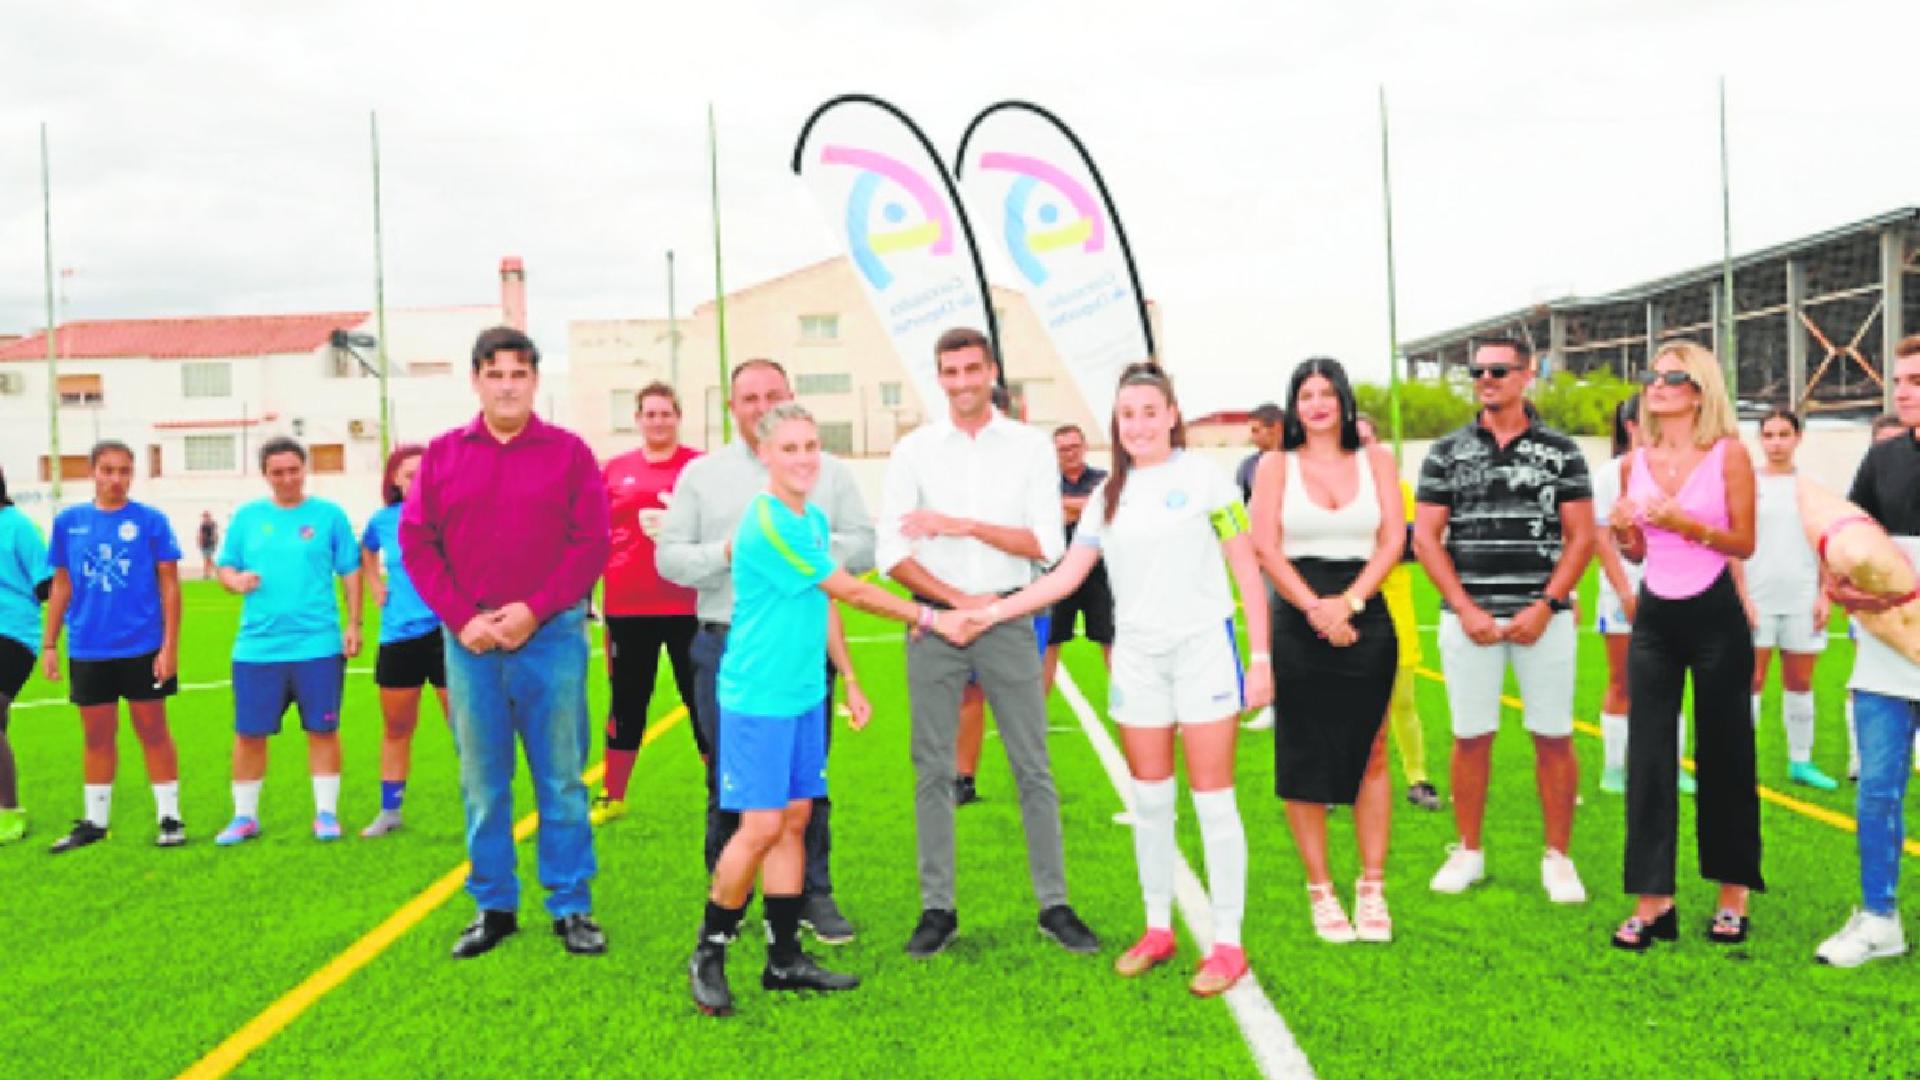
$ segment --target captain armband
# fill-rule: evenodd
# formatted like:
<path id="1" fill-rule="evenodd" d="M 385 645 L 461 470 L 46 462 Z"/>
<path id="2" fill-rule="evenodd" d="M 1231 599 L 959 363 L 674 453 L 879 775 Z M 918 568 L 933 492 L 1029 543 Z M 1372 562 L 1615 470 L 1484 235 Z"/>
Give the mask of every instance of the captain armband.
<path id="1" fill-rule="evenodd" d="M 1249 532 L 1250 527 L 1245 508 L 1239 502 L 1232 502 L 1211 512 L 1209 518 L 1213 529 L 1220 540 L 1225 541 Z"/>

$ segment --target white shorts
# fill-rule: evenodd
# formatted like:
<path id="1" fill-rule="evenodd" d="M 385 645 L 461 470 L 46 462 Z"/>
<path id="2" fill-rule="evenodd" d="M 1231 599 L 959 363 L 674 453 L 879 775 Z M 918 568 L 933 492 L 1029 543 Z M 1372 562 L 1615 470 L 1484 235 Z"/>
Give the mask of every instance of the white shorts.
<path id="1" fill-rule="evenodd" d="M 1160 728 L 1216 721 L 1236 715 L 1243 706 L 1242 672 L 1232 622 L 1229 618 L 1217 629 L 1193 633 L 1165 652 L 1150 653 L 1130 647 L 1126 633 L 1119 634 L 1113 647 L 1109 691 L 1109 711 L 1116 723 L 1131 727 Z"/>
<path id="2" fill-rule="evenodd" d="M 1795 614 L 1785 615 L 1760 614 L 1753 635 L 1755 649 L 1777 649 L 1784 652 L 1799 654 L 1817 654 L 1823 652 L 1827 643 L 1827 636 L 1824 630 L 1816 626 L 1811 610 Z"/>
<path id="3" fill-rule="evenodd" d="M 1572 708 L 1576 676 L 1577 643 L 1575 617 L 1571 611 L 1554 614 L 1542 636 L 1531 647 L 1503 643 L 1482 647 L 1467 637 L 1454 613 L 1442 611 L 1438 635 L 1454 737 L 1473 738 L 1495 734 L 1500 723 L 1502 691 L 1507 667 L 1512 666 L 1524 705 L 1524 727 L 1533 734 L 1549 737 L 1569 737 L 1573 729 Z"/>
<path id="4" fill-rule="evenodd" d="M 1596 632 L 1604 636 L 1629 636 L 1632 631 L 1632 625 L 1618 596 L 1611 589 L 1601 588 L 1597 594 Z"/>

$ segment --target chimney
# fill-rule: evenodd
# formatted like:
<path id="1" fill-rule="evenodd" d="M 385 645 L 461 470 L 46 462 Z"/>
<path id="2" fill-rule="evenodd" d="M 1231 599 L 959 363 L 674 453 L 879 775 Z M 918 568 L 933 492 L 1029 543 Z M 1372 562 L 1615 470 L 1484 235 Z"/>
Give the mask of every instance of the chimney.
<path id="1" fill-rule="evenodd" d="M 519 256 L 503 257 L 500 268 L 501 288 L 501 305 L 504 323 L 524 332 L 527 328 L 527 308 L 524 263 Z"/>

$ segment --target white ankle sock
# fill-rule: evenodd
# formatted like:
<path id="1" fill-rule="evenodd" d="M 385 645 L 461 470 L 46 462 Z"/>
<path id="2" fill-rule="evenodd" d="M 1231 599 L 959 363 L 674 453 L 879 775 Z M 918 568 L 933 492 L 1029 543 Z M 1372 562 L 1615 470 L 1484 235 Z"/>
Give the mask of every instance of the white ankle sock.
<path id="1" fill-rule="evenodd" d="M 109 826 L 113 788 L 112 784 L 84 784 L 85 819 L 103 830 Z"/>
<path id="2" fill-rule="evenodd" d="M 1810 762 L 1815 739 L 1815 706 L 1812 692 L 1783 692 L 1783 718 L 1788 742 L 1790 763 Z"/>
<path id="3" fill-rule="evenodd" d="M 174 782 L 156 783 L 152 785 L 155 801 L 157 819 L 162 820 L 170 818 L 178 820 L 180 816 L 179 808 L 178 783 Z"/>
<path id="4" fill-rule="evenodd" d="M 1175 828 L 1177 784 L 1172 778 L 1160 781 L 1143 781 L 1136 778 L 1134 782 L 1136 823 L 1134 828 L 1138 873 L 1146 909 L 1146 924 L 1149 929 L 1170 929 L 1176 853 Z"/>
<path id="5" fill-rule="evenodd" d="M 1215 944 L 1239 946 L 1241 927 L 1244 915 L 1248 855 L 1243 823 L 1237 809 L 1234 789 L 1230 787 L 1217 791 L 1193 793 L 1193 801 L 1201 829 L 1212 907 Z"/>
<path id="6" fill-rule="evenodd" d="M 340 789 L 340 776 L 336 774 L 329 776 L 312 776 L 312 783 L 316 813 L 336 814 Z"/>
<path id="7" fill-rule="evenodd" d="M 1756 730 L 1761 720 L 1763 704 L 1763 694 L 1754 692 L 1751 696 L 1751 717 Z"/>
<path id="8" fill-rule="evenodd" d="M 1624 770 L 1626 763 L 1628 736 L 1628 721 L 1625 715 L 1604 713 L 1600 716 L 1603 741 L 1603 767 L 1608 770 Z"/>
<path id="9" fill-rule="evenodd" d="M 260 796 L 262 781 L 236 781 L 232 783 L 235 817 L 258 820 Z"/>
<path id="10" fill-rule="evenodd" d="M 1687 756 L 1688 717 L 1685 710 L 1681 710 L 1676 716 L 1677 736 L 1676 741 L 1678 761 L 1684 762 Z"/>

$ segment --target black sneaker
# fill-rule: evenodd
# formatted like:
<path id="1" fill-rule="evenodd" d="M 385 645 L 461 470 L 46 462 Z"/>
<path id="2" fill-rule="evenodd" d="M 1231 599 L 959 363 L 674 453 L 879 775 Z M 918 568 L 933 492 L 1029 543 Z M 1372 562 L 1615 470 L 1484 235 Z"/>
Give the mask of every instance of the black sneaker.
<path id="1" fill-rule="evenodd" d="M 929 909 L 923 912 L 906 946 L 908 955 L 918 958 L 930 957 L 944 950 L 957 934 L 957 912 L 950 910 Z"/>
<path id="2" fill-rule="evenodd" d="M 73 828 L 68 835 L 54 842 L 49 849 L 51 854 L 58 855 L 84 847 L 106 839 L 109 834 L 108 830 L 96 825 L 84 818 L 74 822 Z"/>
<path id="3" fill-rule="evenodd" d="M 954 778 L 954 800 L 956 807 L 963 806 L 981 801 L 977 791 L 976 781 L 974 777 L 965 775 Z"/>
<path id="4" fill-rule="evenodd" d="M 188 841 L 184 825 L 179 819 L 169 817 L 160 820 L 155 841 L 157 847 L 168 848 L 182 846 Z"/>
<path id="5" fill-rule="evenodd" d="M 769 991 L 801 991 L 806 990 L 828 992 L 851 990 L 860 986 L 860 979 L 856 976 L 833 972 L 823 968 L 811 957 L 802 952 L 789 964 L 781 966 L 770 959 L 762 975 L 762 988 Z"/>
<path id="6" fill-rule="evenodd" d="M 702 941 L 696 948 L 689 962 L 690 987 L 694 1002 L 701 1013 L 708 1016 L 730 1016 L 733 1011 L 733 999 L 725 974 L 726 946 L 718 942 Z"/>
<path id="7" fill-rule="evenodd" d="M 518 931 L 517 916 L 514 912 L 484 910 L 463 930 L 451 953 L 456 960 L 477 957 L 491 950 L 507 937 Z"/>
<path id="8" fill-rule="evenodd" d="M 1069 951 L 1084 954 L 1098 953 L 1100 946 L 1099 938 L 1081 921 L 1069 905 L 1061 904 L 1050 907 L 1041 912 L 1038 921 L 1041 932 Z"/>
<path id="9" fill-rule="evenodd" d="M 607 942 L 604 932 L 587 913 L 575 913 L 553 920 L 553 932 L 562 939 L 567 952 L 577 955 L 601 955 L 607 951 Z"/>
<path id="10" fill-rule="evenodd" d="M 1411 785 L 1406 792 L 1406 801 L 1419 808 L 1429 811 L 1440 811 L 1444 805 L 1434 784 L 1425 781 Z"/>
<path id="11" fill-rule="evenodd" d="M 855 936 L 855 928 L 842 914 L 830 893 L 808 895 L 805 899 L 801 919 L 802 924 L 808 927 L 821 942 L 836 945 L 851 942 Z"/>

